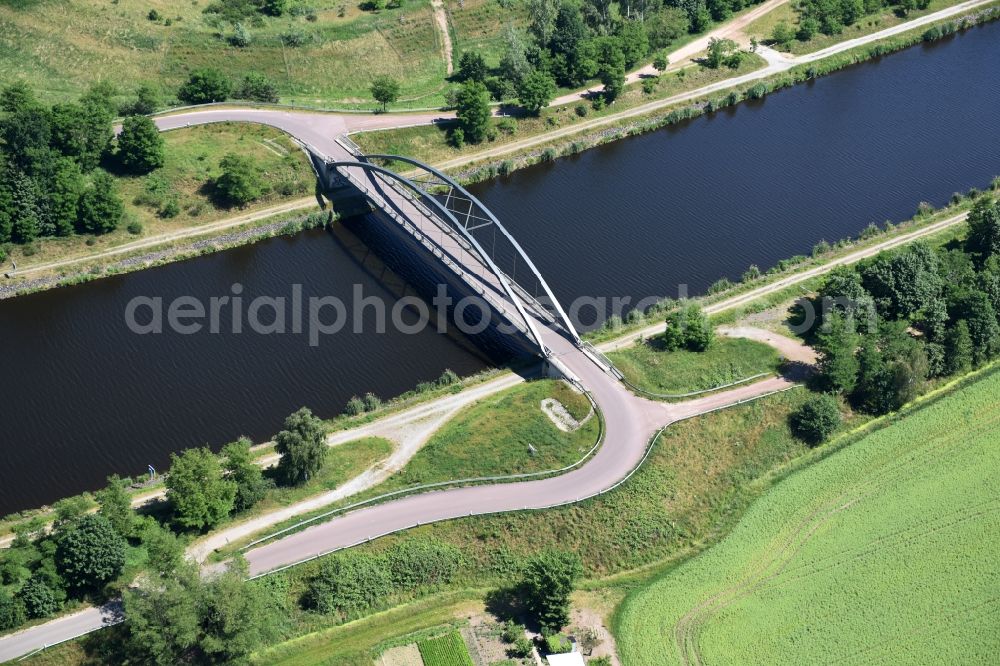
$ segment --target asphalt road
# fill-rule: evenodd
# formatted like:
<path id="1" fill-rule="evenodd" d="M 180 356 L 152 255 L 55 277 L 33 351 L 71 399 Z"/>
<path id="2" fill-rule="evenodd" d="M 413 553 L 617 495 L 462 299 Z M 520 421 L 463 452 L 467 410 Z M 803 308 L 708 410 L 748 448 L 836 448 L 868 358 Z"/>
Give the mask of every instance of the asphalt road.
<path id="1" fill-rule="evenodd" d="M 787 380 L 776 378 L 693 401 L 671 405 L 650 402 L 634 396 L 560 334 L 545 327 L 543 335 L 559 361 L 591 392 L 606 420 L 606 441 L 594 458 L 583 467 L 562 476 L 537 481 L 455 489 L 414 496 L 354 512 L 247 553 L 252 573 L 260 573 L 411 526 L 470 515 L 546 507 L 571 502 L 604 491 L 626 477 L 641 462 L 647 441 L 658 428 L 682 418 L 707 412 L 789 386 Z M 334 138 L 347 132 L 431 123 L 447 115 L 439 113 L 421 114 L 341 115 L 223 107 L 159 117 L 155 122 L 163 130 L 190 125 L 229 121 L 257 122 L 277 127 L 327 155 L 334 155 L 339 148 Z M 0 638 L 0 661 L 8 660 L 55 643 L 65 641 L 116 622 L 121 608 L 114 602 L 98 609 L 88 609 Z M 971 0 L 883 31 L 845 42 L 804 57 L 769 57 L 769 66 L 747 76 L 650 104 L 663 106 L 768 75 L 802 62 L 808 62 L 968 11 L 986 4 L 991 0 Z M 599 120 L 604 124 L 651 111 L 653 107 L 646 105 Z M 525 147 L 517 143 L 502 148 L 507 151 Z M 555 136 L 546 135 L 539 140 L 549 141 Z M 576 125 L 574 133 L 586 128 Z"/>

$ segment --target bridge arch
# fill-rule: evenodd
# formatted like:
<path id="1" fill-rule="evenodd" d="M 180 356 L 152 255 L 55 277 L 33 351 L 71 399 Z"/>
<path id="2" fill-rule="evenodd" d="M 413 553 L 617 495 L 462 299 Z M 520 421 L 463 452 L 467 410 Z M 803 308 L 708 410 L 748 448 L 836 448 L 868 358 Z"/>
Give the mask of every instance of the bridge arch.
<path id="1" fill-rule="evenodd" d="M 424 174 L 424 180 L 411 179 L 412 182 L 444 190 L 442 205 L 449 211 L 448 220 L 459 233 L 482 249 L 475 237 L 475 230 L 490 228 L 498 232 L 509 245 L 513 252 L 514 261 L 520 258 L 528 269 L 547 299 L 547 303 L 542 303 L 513 277 L 500 270 L 492 257 L 487 257 L 493 269 L 524 292 L 533 301 L 543 308 L 551 318 L 563 328 L 575 343 L 579 344 L 581 340 L 574 326 L 534 263 L 516 240 L 493 213 L 476 197 L 447 174 L 417 160 L 403 156 L 386 154 L 362 154 L 352 146 L 347 147 L 362 160 L 376 159 L 401 162 L 415 167 Z M 431 192 L 425 191 L 425 195 L 433 199 L 438 199 Z"/>
<path id="2" fill-rule="evenodd" d="M 376 175 L 381 176 L 389 186 L 396 185 L 396 190 L 405 196 L 398 188 L 402 187 L 413 197 L 431 207 L 446 224 L 457 231 L 468 244 L 476 256 L 496 278 L 510 302 L 514 306 L 521 321 L 514 324 L 522 323 L 527 334 L 538 347 L 543 356 L 548 356 L 550 352 L 544 343 L 533 317 L 529 315 L 522 299 L 513 287 L 505 273 L 499 269 L 480 244 L 477 239 L 465 230 L 452 213 L 442 202 L 409 179 L 396 173 L 389 169 L 366 161 L 326 161 L 326 168 L 338 171 L 360 190 L 378 207 L 395 219 L 400 220 L 402 214 L 397 205 L 371 188 L 342 170 L 361 169 L 371 176 Z"/>

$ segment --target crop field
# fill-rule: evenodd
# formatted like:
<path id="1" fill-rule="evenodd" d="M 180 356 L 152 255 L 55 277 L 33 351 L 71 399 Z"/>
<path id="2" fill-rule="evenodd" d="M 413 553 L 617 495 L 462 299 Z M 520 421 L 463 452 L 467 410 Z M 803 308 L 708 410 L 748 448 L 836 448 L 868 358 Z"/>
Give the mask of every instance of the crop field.
<path id="1" fill-rule="evenodd" d="M 48 102 L 74 98 L 95 81 L 107 80 L 123 87 L 126 94 L 143 82 L 152 85 L 169 101 L 193 69 L 206 66 L 216 67 L 237 80 L 250 70 L 266 74 L 276 85 L 283 102 L 372 107 L 368 85 L 376 74 L 389 74 L 401 79 L 403 99 L 429 94 L 442 87 L 445 70 L 429 0 L 403 0 L 402 8 L 375 12 L 361 12 L 356 1 L 328 0 L 289 4 L 289 11 L 277 18 L 258 14 L 241 21 L 250 34 L 250 43 L 241 49 L 231 45 L 234 25 L 217 14 L 205 13 L 208 1 L 134 0 L 120 3 L 103 0 L 16 0 L 0 4 L 0 83 L 22 78 L 31 83 Z M 159 13 L 157 21 L 148 19 L 151 9 Z"/>
<path id="2" fill-rule="evenodd" d="M 474 666 L 461 635 L 457 631 L 453 631 L 440 637 L 419 641 L 418 647 L 425 666 Z"/>
<path id="3" fill-rule="evenodd" d="M 662 344 L 662 338 L 658 336 L 620 351 L 609 353 L 609 357 L 630 382 L 642 389 L 656 393 L 680 393 L 708 389 L 763 373 L 776 372 L 780 363 L 778 352 L 766 344 L 740 338 L 717 337 L 706 352 L 695 352 L 684 350 L 667 351 Z"/>
<path id="4" fill-rule="evenodd" d="M 1000 533 L 1000 373 L 994 373 L 868 436 L 781 482 L 753 504 L 728 537 L 708 551 L 634 593 L 625 603 L 618 618 L 618 643 L 625 666 L 716 663 L 814 664 L 821 663 L 994 664 L 1000 651 L 1000 570 L 996 567 Z"/>

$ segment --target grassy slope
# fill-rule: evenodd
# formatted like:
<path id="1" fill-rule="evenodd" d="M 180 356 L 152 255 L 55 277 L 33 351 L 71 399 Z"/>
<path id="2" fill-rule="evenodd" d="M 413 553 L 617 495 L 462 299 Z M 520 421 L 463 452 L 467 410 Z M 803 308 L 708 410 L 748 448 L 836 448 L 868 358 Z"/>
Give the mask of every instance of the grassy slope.
<path id="1" fill-rule="evenodd" d="M 540 404 L 543 399 L 552 397 L 563 403 L 575 418 L 583 420 L 591 410 L 589 401 L 562 382 L 551 380 L 540 380 L 521 385 L 482 400 L 449 422 L 439 430 L 402 471 L 387 482 L 388 487 L 396 488 L 443 480 L 459 479 L 482 475 L 503 475 L 556 469 L 579 460 L 595 443 L 598 431 L 598 421 L 595 417 L 573 433 L 564 433 L 541 411 Z M 537 449 L 533 455 L 529 450 L 529 444 Z"/>
<path id="2" fill-rule="evenodd" d="M 711 388 L 756 375 L 776 371 L 779 365 L 779 354 L 768 345 L 746 339 L 721 337 L 717 338 L 706 352 L 693 352 L 685 350 L 667 351 L 663 348 L 660 337 L 652 338 L 634 346 L 607 354 L 630 382 L 643 389 L 656 393 L 680 393 Z"/>
<path id="3" fill-rule="evenodd" d="M 95 253 L 148 236 L 173 232 L 196 227 L 225 218 L 261 210 L 289 200 L 301 198 L 312 191 L 315 177 L 303 152 L 282 132 L 265 126 L 246 123 L 220 123 L 165 132 L 165 163 L 163 167 L 145 176 L 120 176 L 116 178 L 126 212 L 125 219 L 116 231 L 97 237 L 74 236 L 41 239 L 33 245 L 35 252 L 29 257 L 24 256 L 23 246 L 13 246 L 12 255 L 19 264 L 26 266 Z M 229 151 L 251 157 L 259 167 L 271 192 L 245 208 L 227 208 L 214 201 L 211 192 L 211 182 L 220 173 L 219 162 Z M 167 218 L 158 215 L 162 205 L 171 200 L 178 204 L 180 211 L 175 217 Z M 129 219 L 138 220 L 144 228 L 140 236 L 130 234 L 126 227 Z"/>
<path id="4" fill-rule="evenodd" d="M 506 25 L 511 24 L 523 30 L 528 26 L 528 3 L 512 3 L 509 9 L 502 8 L 496 0 L 443 0 L 454 34 L 453 46 L 456 70 L 462 53 L 473 51 L 480 53 L 490 67 L 498 66 L 504 48 L 503 31 Z"/>
<path id="5" fill-rule="evenodd" d="M 303 16 L 261 17 L 263 25 L 254 25 L 254 19 L 245 22 L 253 37 L 249 47 L 241 49 L 230 46 L 225 38 L 232 34 L 232 27 L 223 23 L 220 29 L 211 27 L 202 11 L 208 2 L 169 2 L 165 0 L 138 0 L 121 4 L 95 0 L 21 0 L 0 5 L 0 82 L 21 76 L 35 84 L 47 99 L 60 100 L 77 95 L 91 83 L 104 78 L 130 89 L 142 81 L 158 86 L 166 96 L 172 96 L 194 67 L 215 66 L 237 79 L 248 71 L 261 71 L 275 82 L 284 101 L 335 103 L 369 100 L 368 86 L 373 75 L 387 73 L 403 80 L 403 97 L 423 94 L 440 86 L 445 73 L 428 0 L 403 0 L 403 8 L 376 13 L 359 11 L 357 3 L 334 0 L 318 0 L 306 3 L 316 11 L 318 21 L 310 22 Z M 307 43 L 297 48 L 284 47 L 279 35 L 296 30 L 307 36 Z M 153 8 L 173 23 L 169 26 L 146 19 Z M 345 7 L 345 17 L 338 17 L 339 6 Z"/>
<path id="6" fill-rule="evenodd" d="M 835 661 L 914 663 L 987 663 L 1000 649 L 996 631 L 996 594 L 1000 577 L 991 563 L 1000 544 L 1000 481 L 1000 437 L 997 432 L 1000 374 L 991 375 L 858 442 L 835 455 L 788 478 L 756 503 L 723 542 L 629 598 L 620 615 L 619 645 L 625 665 L 682 663 L 679 642 L 690 660 L 696 652 L 708 663 L 831 663 Z"/>

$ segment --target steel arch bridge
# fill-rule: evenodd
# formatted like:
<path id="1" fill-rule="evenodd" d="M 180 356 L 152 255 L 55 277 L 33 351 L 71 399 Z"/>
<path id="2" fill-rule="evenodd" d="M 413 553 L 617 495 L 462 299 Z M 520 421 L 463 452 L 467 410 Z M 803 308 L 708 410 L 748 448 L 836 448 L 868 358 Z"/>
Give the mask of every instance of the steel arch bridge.
<path id="1" fill-rule="evenodd" d="M 414 159 L 395 155 L 365 155 L 350 141 L 343 137 L 337 140 L 356 160 L 339 160 L 322 157 L 328 187 L 331 180 L 343 179 L 362 192 L 369 202 L 398 223 L 468 283 L 535 343 L 543 355 L 547 356 L 549 352 L 538 329 L 539 320 L 558 326 L 577 344 L 581 342 L 576 329 L 537 268 L 516 240 L 489 209 L 467 190 L 447 175 Z M 408 178 L 370 160 L 402 163 L 414 167 L 415 175 Z M 472 276 L 477 263 L 489 273 Z M 440 241 L 434 243 L 433 233 L 438 233 Z M 468 262 L 466 253 L 476 262 Z"/>

